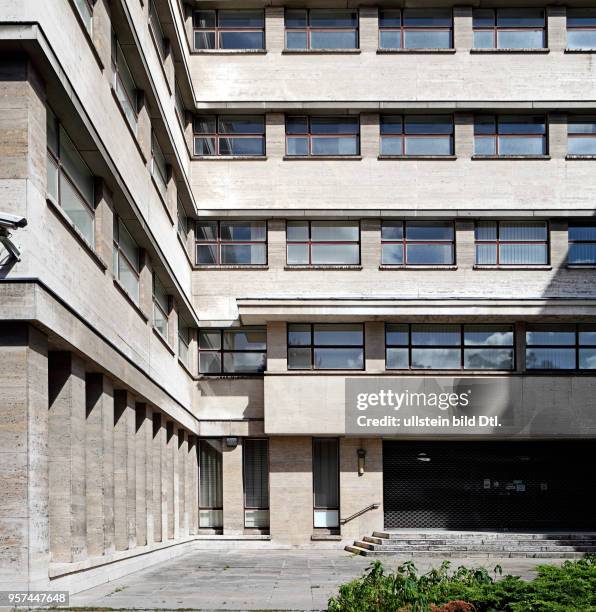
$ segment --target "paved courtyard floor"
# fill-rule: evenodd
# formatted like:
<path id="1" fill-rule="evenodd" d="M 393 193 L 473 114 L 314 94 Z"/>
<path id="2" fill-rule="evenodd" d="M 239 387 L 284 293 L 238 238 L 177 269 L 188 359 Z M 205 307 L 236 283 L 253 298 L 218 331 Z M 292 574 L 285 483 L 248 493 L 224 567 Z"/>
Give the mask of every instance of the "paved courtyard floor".
<path id="1" fill-rule="evenodd" d="M 371 558 L 355 556 L 339 550 L 315 551 L 260 550 L 240 551 L 217 551 L 195 550 L 163 564 L 156 565 L 101 586 L 70 596 L 70 607 L 128 609 L 261 610 L 325 610 L 328 598 L 335 593 L 338 585 L 359 576 L 371 562 Z M 533 577 L 536 565 L 543 563 L 561 563 L 557 560 L 523 559 L 450 559 L 453 568 L 461 564 L 486 567 L 491 571 L 497 563 L 502 566 L 504 572 L 529 578 Z M 441 560 L 421 557 L 413 560 L 420 571 L 425 571 L 439 565 Z M 391 569 L 405 560 L 399 557 L 389 557 L 383 560 Z"/>

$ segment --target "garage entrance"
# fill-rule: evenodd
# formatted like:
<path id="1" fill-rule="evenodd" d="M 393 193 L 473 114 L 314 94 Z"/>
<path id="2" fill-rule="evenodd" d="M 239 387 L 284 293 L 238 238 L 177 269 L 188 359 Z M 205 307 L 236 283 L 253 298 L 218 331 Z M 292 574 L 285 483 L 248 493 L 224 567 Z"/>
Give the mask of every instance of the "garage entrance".
<path id="1" fill-rule="evenodd" d="M 594 528 L 594 512 L 589 501 L 596 482 L 593 466 L 595 446 L 594 441 L 517 442 L 418 442 L 384 441 L 383 449 L 385 528 L 494 529 L 579 529 Z"/>

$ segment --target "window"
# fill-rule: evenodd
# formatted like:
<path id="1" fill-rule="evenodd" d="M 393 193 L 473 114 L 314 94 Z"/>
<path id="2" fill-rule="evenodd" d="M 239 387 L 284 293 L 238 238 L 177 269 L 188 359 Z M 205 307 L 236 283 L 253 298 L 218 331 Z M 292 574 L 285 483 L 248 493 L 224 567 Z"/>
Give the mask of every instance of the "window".
<path id="1" fill-rule="evenodd" d="M 569 244 L 568 257 L 568 264 L 577 265 L 596 265 L 596 223 L 569 222 L 568 227 L 568 240 Z"/>
<path id="2" fill-rule="evenodd" d="M 268 441 L 264 439 L 244 439 L 243 446 L 244 490 L 244 524 L 246 528 L 256 528 L 265 529 L 269 528 L 269 477 L 268 454 Z"/>
<path id="3" fill-rule="evenodd" d="M 167 341 L 168 339 L 168 325 L 169 297 L 167 292 L 155 274 L 154 273 L 153 280 L 153 325 L 157 332 Z"/>
<path id="4" fill-rule="evenodd" d="M 185 105 L 184 100 L 180 91 L 177 84 L 175 86 L 175 96 L 174 100 L 175 104 L 175 109 L 179 120 L 184 130 L 186 124 L 186 109 Z"/>
<path id="5" fill-rule="evenodd" d="M 190 365 L 189 360 L 189 348 L 191 340 L 191 331 L 189 326 L 180 318 L 178 329 L 178 356 L 181 361 L 188 367 Z"/>
<path id="6" fill-rule="evenodd" d="M 287 232 L 287 265 L 358 265 L 360 261 L 360 226 L 358 221 L 288 221 L 286 226 Z"/>
<path id="7" fill-rule="evenodd" d="M 546 120 L 544 115 L 480 115 L 475 117 L 474 126 L 475 155 L 504 156 L 512 155 L 514 156 L 545 155 L 547 150 L 546 139 Z"/>
<path id="8" fill-rule="evenodd" d="M 571 369 L 592 370 L 596 369 L 596 326 L 565 324 L 552 325 L 542 324 L 527 325 L 526 334 L 526 369 L 531 370 L 567 370 Z"/>
<path id="9" fill-rule="evenodd" d="M 349 117 L 328 116 L 324 117 L 286 116 L 286 155 L 291 156 L 357 156 L 360 150 L 359 137 L 360 128 L 359 117 Z"/>
<path id="10" fill-rule="evenodd" d="M 596 9 L 592 8 L 573 8 L 567 7 L 566 13 L 567 15 L 567 47 L 571 49 L 596 49 Z"/>
<path id="11" fill-rule="evenodd" d="M 407 9 L 380 9 L 379 16 L 379 48 L 388 50 L 397 49 L 447 49 L 452 48 L 453 17 L 451 9 L 427 9 L 409 8 Z"/>
<path id="12" fill-rule="evenodd" d="M 178 199 L 177 206 L 177 231 L 180 238 L 185 245 L 186 245 L 188 237 L 188 218 L 184 209 L 180 201 Z"/>
<path id="13" fill-rule="evenodd" d="M 64 211 L 87 244 L 94 248 L 94 176 L 84 161 L 70 138 L 51 110 L 47 107 L 47 188 L 48 194 Z"/>
<path id="14" fill-rule="evenodd" d="M 362 324 L 345 324 L 288 324 L 288 369 L 313 369 L 330 370 L 349 369 L 360 370 L 364 369 L 364 329 Z"/>
<path id="15" fill-rule="evenodd" d="M 161 60 L 164 61 L 168 52 L 168 42 L 164 34 L 154 1 L 150 0 L 149 7 L 149 18 L 150 30 L 158 50 Z"/>
<path id="16" fill-rule="evenodd" d="M 331 9 L 285 9 L 286 48 L 293 50 L 330 50 L 357 49 L 359 45 L 358 34 L 358 10 Z"/>
<path id="17" fill-rule="evenodd" d="M 74 0 L 74 4 L 80 16 L 87 31 L 91 34 L 92 28 L 93 8 L 92 3 L 88 0 Z"/>
<path id="18" fill-rule="evenodd" d="M 265 265 L 267 261 L 267 226 L 266 221 L 198 221 L 196 227 L 196 265 Z"/>
<path id="19" fill-rule="evenodd" d="M 548 245 L 548 224 L 544 221 L 477 221 L 475 228 L 476 265 L 547 265 L 549 260 Z"/>
<path id="20" fill-rule="evenodd" d="M 596 155 L 596 116 L 576 116 L 568 118 L 568 153 L 571 155 Z"/>
<path id="21" fill-rule="evenodd" d="M 390 220 L 382 222 L 381 234 L 382 248 L 382 265 L 453 265 L 455 261 L 455 235 L 453 221 L 396 221 Z"/>
<path id="22" fill-rule="evenodd" d="M 386 336 L 386 369 L 481 370 L 512 370 L 514 366 L 514 333 L 512 325 L 473 324 L 387 324 L 385 332 Z"/>
<path id="23" fill-rule="evenodd" d="M 265 48 L 264 11 L 260 10 L 247 9 L 243 10 L 233 9 L 224 10 L 199 10 L 194 12 L 193 16 L 194 38 L 194 50 L 232 49 L 241 50 L 261 50 Z"/>
<path id="24" fill-rule="evenodd" d="M 388 115 L 381 117 L 380 131 L 381 135 L 381 156 L 422 156 L 453 155 L 453 117 L 449 115 Z"/>
<path id="25" fill-rule="evenodd" d="M 223 525 L 223 488 L 222 439 L 199 439 L 199 528 L 221 529 Z"/>
<path id="26" fill-rule="evenodd" d="M 474 48 L 479 49 L 537 49 L 546 47 L 545 10 L 540 8 L 525 9 L 509 8 L 499 9 L 473 9 Z"/>
<path id="27" fill-rule="evenodd" d="M 313 438 L 313 527 L 318 528 L 339 528 L 339 441 L 334 438 Z"/>
<path id="28" fill-rule="evenodd" d="M 217 116 L 213 115 L 195 117 L 194 126 L 194 154 L 198 156 L 265 156 L 265 132 L 264 117 L 259 115 L 233 116 Z"/>
<path id="29" fill-rule="evenodd" d="M 246 327 L 237 329 L 215 330 L 199 330 L 199 372 L 205 374 L 262 373 L 266 368 L 266 329 L 261 327 Z"/>
<path id="30" fill-rule="evenodd" d="M 114 216 L 113 274 L 120 284 L 136 304 L 139 300 L 139 248 L 124 224 L 117 216 Z"/>
<path id="31" fill-rule="evenodd" d="M 137 128 L 137 94 L 136 85 L 122 51 L 122 49 L 114 33 L 112 33 L 112 67 L 114 79 L 113 87 L 117 98 L 123 111 L 127 121 L 135 133 Z"/>
<path id="32" fill-rule="evenodd" d="M 161 192 L 165 195 L 167 188 L 167 180 L 168 172 L 166 160 L 161 148 L 158 142 L 154 132 L 152 132 L 151 143 L 151 151 L 152 155 L 151 164 L 151 172 Z"/>

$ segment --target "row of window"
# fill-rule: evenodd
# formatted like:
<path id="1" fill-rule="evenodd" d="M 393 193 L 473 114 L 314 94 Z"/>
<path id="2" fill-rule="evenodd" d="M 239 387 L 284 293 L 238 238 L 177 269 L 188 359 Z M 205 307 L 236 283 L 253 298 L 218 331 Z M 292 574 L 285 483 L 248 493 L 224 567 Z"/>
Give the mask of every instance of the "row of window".
<path id="1" fill-rule="evenodd" d="M 379 9 L 378 28 L 378 47 L 382 50 L 415 49 L 452 49 L 454 45 L 453 36 L 453 13 L 451 8 Z M 285 46 L 287 50 L 346 50 L 359 48 L 359 13 L 357 9 L 285 9 Z M 485 8 L 473 10 L 473 49 L 541 49 L 547 46 L 545 8 Z M 251 9 L 220 9 L 216 10 L 196 10 L 193 15 L 194 50 L 265 50 L 265 19 L 263 10 Z M 571 49 L 596 49 L 596 8 L 567 8 L 567 46 Z"/>
<path id="2" fill-rule="evenodd" d="M 514 324 L 416 324 L 388 323 L 385 327 L 385 357 L 387 370 L 496 370 L 511 371 L 516 369 Z M 291 370 L 363 370 L 365 366 L 364 324 L 358 323 L 319 323 L 315 324 L 289 323 L 287 327 L 287 367 Z M 527 324 L 525 332 L 525 366 L 527 370 L 596 370 L 596 325 L 578 324 Z M 203 374 L 225 374 L 260 373 L 266 370 L 266 329 L 261 327 L 246 327 L 234 329 L 199 331 L 199 371 Z"/>
<path id="3" fill-rule="evenodd" d="M 430 265 L 454 265 L 456 261 L 454 221 L 423 221 L 383 220 L 381 226 L 381 264 L 403 266 Z M 475 228 L 475 265 L 526 266 L 549 264 L 549 227 L 547 221 L 490 221 L 476 221 Z M 360 221 L 286 221 L 286 253 L 288 265 L 359 265 L 361 260 L 360 251 Z M 198 221 L 196 227 L 196 265 L 265 265 L 267 261 L 267 221 Z M 569 247 L 567 261 L 569 265 L 596 265 L 596 223 L 569 221 L 568 236 Z"/>
<path id="4" fill-rule="evenodd" d="M 380 116 L 380 155 L 401 157 L 416 156 L 450 156 L 454 154 L 454 119 L 452 114 L 398 115 Z M 548 151 L 547 120 L 545 115 L 508 115 L 478 114 L 474 121 L 474 156 L 511 156 L 546 155 Z M 299 116 L 287 115 L 286 124 L 286 156 L 356 156 L 360 154 L 360 116 Z M 261 115 L 210 115 L 194 117 L 194 155 L 199 156 L 265 156 L 265 118 Z M 596 155 L 596 115 L 568 117 L 568 155 Z"/>

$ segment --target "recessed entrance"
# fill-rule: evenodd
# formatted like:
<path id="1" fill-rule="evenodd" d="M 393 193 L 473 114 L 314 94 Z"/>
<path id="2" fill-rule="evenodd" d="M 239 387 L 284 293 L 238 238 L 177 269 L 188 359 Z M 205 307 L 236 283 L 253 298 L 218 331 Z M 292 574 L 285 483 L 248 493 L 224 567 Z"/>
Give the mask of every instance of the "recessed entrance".
<path id="1" fill-rule="evenodd" d="M 527 441 L 505 442 L 458 441 L 454 442 L 418 442 L 384 441 L 383 453 L 385 528 L 490 529 L 529 529 L 594 528 L 594 514 L 589 499 L 596 483 L 593 466 L 596 444 L 592 441 L 568 441 L 532 442 Z"/>

